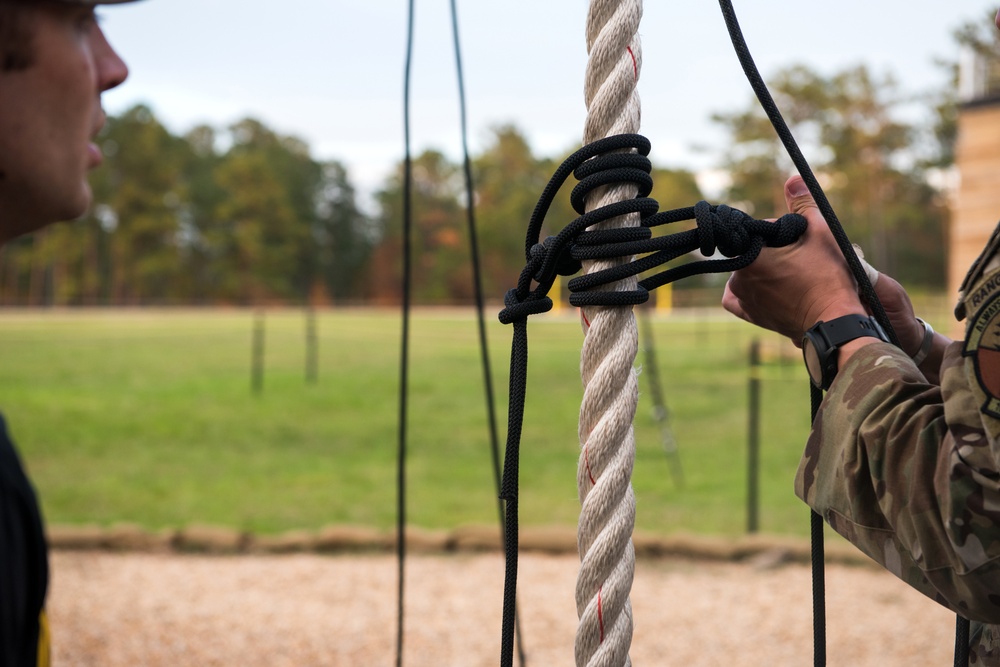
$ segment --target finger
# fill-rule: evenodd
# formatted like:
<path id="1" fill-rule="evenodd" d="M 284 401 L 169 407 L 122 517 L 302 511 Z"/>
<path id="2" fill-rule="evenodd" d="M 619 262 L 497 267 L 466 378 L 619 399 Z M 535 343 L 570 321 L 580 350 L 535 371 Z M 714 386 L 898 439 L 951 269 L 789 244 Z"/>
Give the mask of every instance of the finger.
<path id="1" fill-rule="evenodd" d="M 872 286 L 876 287 L 881 273 L 868 263 L 860 246 L 856 244 L 852 244 L 854 251 Z"/>
<path id="2" fill-rule="evenodd" d="M 818 239 L 822 239 L 821 243 L 825 244 L 827 248 L 835 250 L 835 254 L 840 255 L 832 232 L 802 178 L 796 175 L 788 179 L 785 184 L 784 192 L 786 203 L 790 212 L 801 215 L 806 218 L 808 225 L 806 236 L 811 236 Z"/>
<path id="3" fill-rule="evenodd" d="M 913 307 L 910 298 L 901 285 L 894 279 L 888 275 L 880 274 L 881 278 L 873 285 L 877 296 L 888 312 L 897 312 L 906 316 L 910 316 L 915 317 Z"/>
<path id="4" fill-rule="evenodd" d="M 812 196 L 802 178 L 797 175 L 788 179 L 785 184 L 784 189 L 785 200 L 789 211 L 804 216 L 811 224 L 815 221 L 825 222 Z"/>

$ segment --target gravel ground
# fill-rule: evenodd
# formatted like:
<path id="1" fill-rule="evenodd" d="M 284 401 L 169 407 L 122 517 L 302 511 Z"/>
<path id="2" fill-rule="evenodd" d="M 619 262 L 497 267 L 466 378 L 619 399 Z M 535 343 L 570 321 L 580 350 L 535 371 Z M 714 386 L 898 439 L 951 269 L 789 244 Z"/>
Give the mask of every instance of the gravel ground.
<path id="1" fill-rule="evenodd" d="M 396 565 L 392 555 L 201 556 L 197 555 L 57 551 L 52 554 L 52 583 L 49 601 L 55 666 L 308 666 L 387 666 L 395 664 Z M 692 561 L 647 559 L 639 561 L 632 596 L 636 628 L 630 656 L 636 665 L 730 665 L 771 666 L 812 664 L 809 567 L 792 563 L 766 567 L 761 563 L 697 563 Z M 408 561 L 404 666 L 472 667 L 498 665 L 503 566 L 500 554 L 412 556 Z M 951 665 L 954 616 L 882 572 L 871 567 L 827 566 L 829 663 L 832 667 Z M 529 666 L 572 667 L 576 621 L 573 592 L 578 563 L 575 557 L 524 554 L 520 559 L 519 601 Z"/>

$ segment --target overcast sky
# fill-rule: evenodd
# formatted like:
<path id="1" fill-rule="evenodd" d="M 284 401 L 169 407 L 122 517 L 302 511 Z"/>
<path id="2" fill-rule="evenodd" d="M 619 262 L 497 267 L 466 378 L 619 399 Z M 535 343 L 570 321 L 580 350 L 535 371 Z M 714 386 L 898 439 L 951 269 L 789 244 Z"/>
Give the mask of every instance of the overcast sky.
<path id="1" fill-rule="evenodd" d="M 135 4 L 102 8 L 103 24 L 110 40 L 131 66 L 130 81 L 104 98 L 109 113 L 118 113 L 138 102 L 148 103 L 173 132 L 183 132 L 202 122 L 221 127 L 250 114 L 279 131 L 306 139 L 317 157 L 343 160 L 362 191 L 377 186 L 402 155 L 402 102 L 407 0 L 285 0 L 281 3 L 240 0 L 147 0 Z M 538 154 L 550 155 L 579 145 L 585 114 L 582 89 L 586 59 L 584 24 L 588 3 L 583 0 L 458 0 L 472 149 L 482 146 L 492 125 L 514 123 L 525 133 Z M 950 32 L 964 21 L 985 16 L 996 4 L 980 0 L 766 0 L 736 0 L 735 5 L 750 47 L 765 77 L 782 67 L 803 62 L 826 74 L 864 62 L 877 73 L 892 72 L 907 91 L 918 92 L 942 85 L 945 77 L 935 58 L 959 59 Z M 653 158 L 658 164 L 704 170 L 716 164 L 724 135 L 709 121 L 710 113 L 744 108 L 752 94 L 735 57 L 717 2 L 648 0 L 641 27 L 644 63 L 639 84 L 643 107 L 643 131 L 653 142 Z M 414 151 L 432 146 L 459 157 L 458 103 L 448 0 L 417 0 L 412 92 Z"/>

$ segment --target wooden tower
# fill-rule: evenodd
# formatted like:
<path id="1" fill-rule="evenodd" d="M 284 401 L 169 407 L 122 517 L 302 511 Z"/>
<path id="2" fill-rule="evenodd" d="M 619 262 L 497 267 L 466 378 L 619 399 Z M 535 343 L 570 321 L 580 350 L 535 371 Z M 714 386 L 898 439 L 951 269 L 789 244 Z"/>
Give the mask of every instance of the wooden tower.
<path id="1" fill-rule="evenodd" d="M 996 62 L 968 53 L 963 56 L 960 86 L 960 106 L 958 120 L 958 134 L 955 159 L 960 179 L 951 219 L 949 234 L 948 288 L 951 300 L 957 298 L 958 288 L 969 267 L 982 250 L 1000 217 L 1000 69 Z"/>

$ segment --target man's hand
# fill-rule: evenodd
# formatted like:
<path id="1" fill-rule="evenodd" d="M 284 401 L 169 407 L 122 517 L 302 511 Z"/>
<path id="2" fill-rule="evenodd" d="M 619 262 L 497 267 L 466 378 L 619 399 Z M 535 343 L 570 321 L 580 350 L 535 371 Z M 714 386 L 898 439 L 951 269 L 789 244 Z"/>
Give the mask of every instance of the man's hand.
<path id="1" fill-rule="evenodd" d="M 804 216 L 808 223 L 806 233 L 794 244 L 784 248 L 765 248 L 752 265 L 733 274 L 727 283 L 722 302 L 727 311 L 754 324 L 788 336 L 796 345 L 800 345 L 805 331 L 820 321 L 828 321 L 847 314 L 865 314 L 866 310 L 858 297 L 856 284 L 839 248 L 802 179 L 796 175 L 785 183 L 785 197 L 789 211 Z"/>
<path id="2" fill-rule="evenodd" d="M 884 274 L 878 274 L 877 279 L 874 283 L 875 291 L 883 306 L 900 343 L 901 349 L 912 358 L 920 351 L 924 343 L 926 331 L 923 325 L 917 321 L 910 298 L 900 284 L 892 278 Z M 934 333 L 930 349 L 918 366 L 928 381 L 938 385 L 940 381 L 939 373 L 944 351 L 953 340 L 939 333 Z"/>

